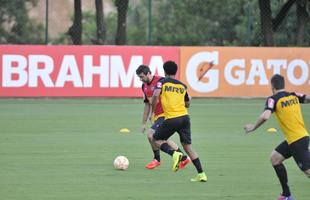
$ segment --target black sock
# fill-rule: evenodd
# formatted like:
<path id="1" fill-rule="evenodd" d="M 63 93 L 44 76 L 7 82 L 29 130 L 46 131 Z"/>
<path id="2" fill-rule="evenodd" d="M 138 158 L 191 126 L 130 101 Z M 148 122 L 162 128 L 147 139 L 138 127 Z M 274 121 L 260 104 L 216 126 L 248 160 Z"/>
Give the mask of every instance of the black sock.
<path id="1" fill-rule="evenodd" d="M 281 185 L 282 187 L 283 192 L 282 195 L 287 197 L 291 195 L 290 190 L 288 185 L 288 181 L 287 174 L 285 167 L 283 164 L 281 164 L 273 166 L 278 177 Z"/>
<path id="2" fill-rule="evenodd" d="M 201 164 L 199 158 L 195 158 L 197 159 L 192 160 L 192 162 L 196 168 L 196 169 L 198 173 L 202 173 L 203 172 Z"/>
<path id="3" fill-rule="evenodd" d="M 172 156 L 174 152 L 174 151 L 167 143 L 163 143 L 160 147 L 161 150 L 166 153 Z"/>
<path id="4" fill-rule="evenodd" d="M 187 159 L 187 157 L 182 151 L 179 147 L 176 151 L 182 153 L 183 155 L 181 161 L 183 161 Z"/>
<path id="5" fill-rule="evenodd" d="M 160 150 L 153 150 L 154 155 L 154 159 L 155 159 L 160 162 Z"/>

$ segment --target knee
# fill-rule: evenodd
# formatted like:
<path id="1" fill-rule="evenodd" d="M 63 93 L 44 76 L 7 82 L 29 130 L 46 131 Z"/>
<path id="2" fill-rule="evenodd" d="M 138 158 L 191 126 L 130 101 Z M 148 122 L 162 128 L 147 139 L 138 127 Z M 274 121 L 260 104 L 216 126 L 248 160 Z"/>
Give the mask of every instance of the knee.
<path id="1" fill-rule="evenodd" d="M 156 147 L 160 148 L 160 147 L 163 142 L 162 140 L 157 140 L 154 136 L 154 134 L 149 134 L 148 137 L 149 141 Z"/>
<path id="2" fill-rule="evenodd" d="M 282 163 L 284 159 L 282 155 L 275 151 L 273 151 L 270 156 L 270 161 L 273 166 L 277 165 L 282 164 Z"/>
<path id="3" fill-rule="evenodd" d="M 187 154 L 192 151 L 191 150 L 191 149 L 189 145 L 185 144 L 182 143 L 182 146 L 184 150 Z"/>
<path id="4" fill-rule="evenodd" d="M 148 135 L 147 136 L 149 141 L 154 141 L 153 134 L 152 132 L 148 132 Z"/>
<path id="5" fill-rule="evenodd" d="M 270 161 L 273 166 L 281 164 L 281 162 L 278 162 L 280 161 L 276 158 L 272 156 L 270 156 Z"/>

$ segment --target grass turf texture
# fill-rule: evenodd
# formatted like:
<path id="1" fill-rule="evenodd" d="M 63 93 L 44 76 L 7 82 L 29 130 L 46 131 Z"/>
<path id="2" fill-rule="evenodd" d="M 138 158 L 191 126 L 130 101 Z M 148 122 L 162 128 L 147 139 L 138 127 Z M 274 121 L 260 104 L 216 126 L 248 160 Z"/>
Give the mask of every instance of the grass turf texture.
<path id="1" fill-rule="evenodd" d="M 4 200 L 86 200 L 105 199 L 114 200 L 125 199 L 140 200 L 177 199 L 248 200 L 275 199 L 280 192 L 280 186 L 268 159 L 271 150 L 284 139 L 280 131 L 275 134 L 267 134 L 267 128 L 272 127 L 279 129 L 274 117 L 253 134 L 245 136 L 243 129 L 243 125 L 248 122 L 254 122 L 264 107 L 264 100 L 260 99 L 249 100 L 245 99 L 193 99 L 190 111 L 191 115 L 193 146 L 198 153 L 208 176 L 208 183 L 192 183 L 189 179 L 195 176 L 196 172 L 192 164 L 176 173 L 171 172 L 172 159 L 167 155 L 161 152 L 162 164 L 158 169 L 150 171 L 145 169 L 145 164 L 152 159 L 152 153 L 146 138 L 139 131 L 143 107 L 142 99 L 0 99 L 0 197 Z M 297 167 L 293 160 L 286 161 L 287 169 L 292 192 L 297 200 L 308 200 L 310 195 L 310 182 Z M 119 155 L 126 155 L 131 163 L 127 171 L 118 171 L 113 168 L 113 159 Z M 309 131 L 310 125 L 310 106 L 303 105 L 304 118 Z M 131 133 L 123 134 L 118 131 L 124 127 L 129 129 Z M 179 144 L 178 136 L 171 137 Z"/>

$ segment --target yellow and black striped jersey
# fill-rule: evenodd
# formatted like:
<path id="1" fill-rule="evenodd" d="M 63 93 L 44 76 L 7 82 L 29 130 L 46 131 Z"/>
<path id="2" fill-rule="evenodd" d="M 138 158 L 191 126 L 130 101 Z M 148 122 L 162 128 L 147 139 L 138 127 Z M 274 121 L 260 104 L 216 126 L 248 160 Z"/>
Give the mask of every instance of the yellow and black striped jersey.
<path id="1" fill-rule="evenodd" d="M 188 113 L 187 109 L 185 106 L 185 101 L 189 101 L 189 99 L 186 85 L 181 82 L 178 80 L 170 78 L 165 78 L 158 81 L 156 88 L 161 90 L 160 99 L 163 107 L 165 118 L 165 119 L 169 119 L 187 115 Z"/>
<path id="2" fill-rule="evenodd" d="M 271 96 L 267 98 L 265 106 L 265 110 L 268 109 L 275 113 L 277 119 L 288 143 L 289 144 L 293 143 L 301 138 L 309 135 L 304 124 L 304 122 L 301 111 L 300 103 L 304 103 L 306 95 L 286 92 L 287 91 L 282 91 Z"/>

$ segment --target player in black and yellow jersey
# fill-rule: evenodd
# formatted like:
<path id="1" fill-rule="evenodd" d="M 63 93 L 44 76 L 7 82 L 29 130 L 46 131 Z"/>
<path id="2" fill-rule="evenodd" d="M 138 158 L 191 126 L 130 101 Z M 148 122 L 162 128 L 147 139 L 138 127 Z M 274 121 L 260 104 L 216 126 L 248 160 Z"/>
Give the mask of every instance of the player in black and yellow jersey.
<path id="1" fill-rule="evenodd" d="M 272 113 L 275 113 L 278 123 L 279 123 L 285 137 L 285 140 L 272 151 L 270 158 L 272 164 L 281 184 L 283 192 L 277 200 L 292 200 L 293 198 L 291 195 L 288 183 L 287 173 L 284 164 L 283 166 L 283 161 L 291 157 L 292 156 L 300 169 L 310 178 L 310 153 L 308 149 L 309 143 L 309 134 L 305 127 L 300 105 L 300 103 L 310 103 L 310 96 L 305 95 L 303 94 L 291 93 L 284 90 L 285 82 L 283 76 L 276 74 L 271 79 L 271 83 L 273 95 L 267 98 L 264 112 L 260 115 L 255 124 L 247 124 L 244 128 L 247 134 L 255 130 L 267 120 L 268 120 Z"/>
<path id="2" fill-rule="evenodd" d="M 150 102 L 151 103 L 152 96 L 158 81 L 164 77 L 152 75 L 149 67 L 145 65 L 141 65 L 137 68 L 136 73 L 137 75 L 143 83 L 142 85 L 142 89 L 144 96 L 144 108 L 141 127 L 141 131 L 143 134 L 146 128 L 146 124 L 148 120 L 152 121 L 152 125 L 147 134 L 148 139 L 153 151 L 154 159 L 146 165 L 146 169 L 153 169 L 161 165 L 160 154 L 160 149 L 153 144 L 153 135 L 155 131 L 161 124 L 164 120 L 164 113 L 161 102 L 159 100 L 153 112 L 154 114 L 151 120 L 149 115 L 151 108 Z M 178 147 L 173 141 L 169 140 L 168 142 L 171 147 L 177 151 L 182 152 Z M 183 168 L 190 162 L 189 158 L 184 160 L 180 164 Z"/>
<path id="3" fill-rule="evenodd" d="M 188 114 L 187 107 L 189 107 L 190 98 L 187 92 L 187 87 L 181 82 L 175 79 L 178 66 L 172 61 L 165 62 L 163 67 L 165 72 L 165 78 L 159 81 L 158 82 L 152 98 L 152 108 L 155 108 L 156 104 L 160 98 L 164 112 L 165 119 L 161 126 L 157 128 L 153 136 L 156 145 L 163 151 L 167 153 L 173 157 L 173 163 L 172 170 L 176 172 L 179 168 L 183 167 L 179 164 L 187 157 L 182 153 L 172 149 L 167 142 L 168 138 L 172 136 L 176 131 L 179 135 L 180 141 L 185 151 L 188 155 L 192 161 L 198 173 L 196 177 L 191 179 L 191 181 L 196 181 L 203 182 L 207 181 L 207 177 L 205 173 L 202 168 L 198 155 L 191 147 L 191 136 L 190 119 Z"/>

